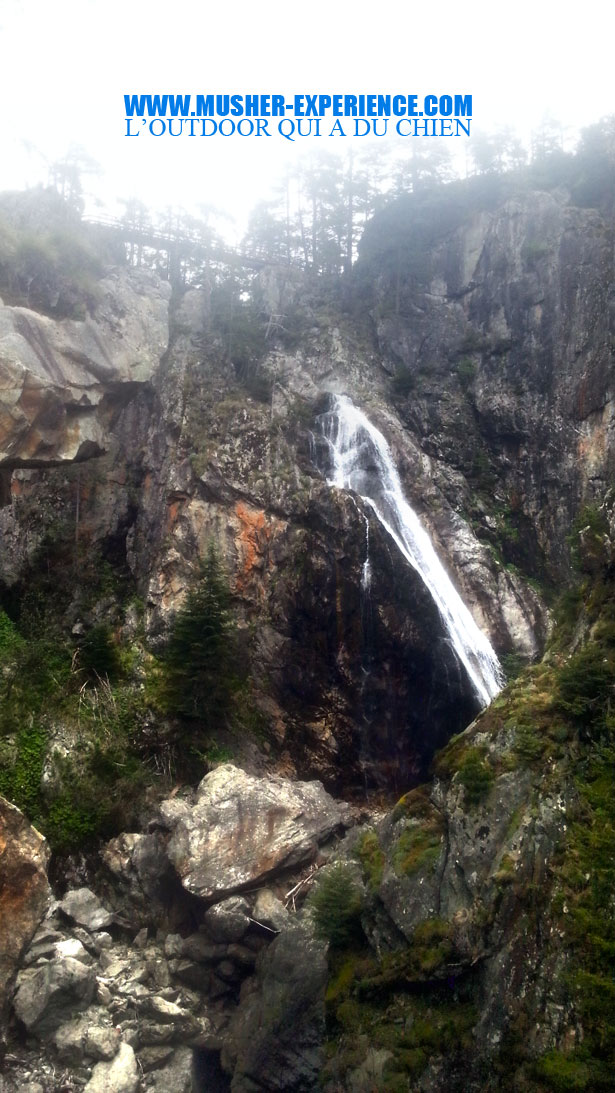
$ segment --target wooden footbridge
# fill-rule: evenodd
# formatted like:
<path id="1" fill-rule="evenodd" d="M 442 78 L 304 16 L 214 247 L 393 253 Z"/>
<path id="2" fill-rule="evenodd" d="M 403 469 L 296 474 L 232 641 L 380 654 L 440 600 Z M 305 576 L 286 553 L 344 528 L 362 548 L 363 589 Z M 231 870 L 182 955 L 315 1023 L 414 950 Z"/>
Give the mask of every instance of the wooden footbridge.
<path id="1" fill-rule="evenodd" d="M 266 267 L 274 266 L 288 268 L 293 265 L 297 270 L 301 268 L 297 263 L 265 258 L 230 246 L 211 243 L 189 232 L 178 230 L 166 231 L 148 226 L 131 225 L 122 220 L 109 217 L 90 217 L 85 218 L 85 222 L 94 226 L 102 233 L 139 249 L 143 248 L 157 252 L 163 252 L 167 255 L 169 276 L 172 281 L 181 271 L 182 261 L 188 258 L 205 263 L 258 271 Z"/>

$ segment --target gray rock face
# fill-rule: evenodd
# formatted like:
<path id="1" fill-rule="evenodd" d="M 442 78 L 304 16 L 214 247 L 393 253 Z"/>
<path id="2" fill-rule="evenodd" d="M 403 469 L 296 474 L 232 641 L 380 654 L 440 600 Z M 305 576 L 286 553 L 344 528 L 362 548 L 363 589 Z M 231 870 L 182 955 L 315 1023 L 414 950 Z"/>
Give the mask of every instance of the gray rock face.
<path id="1" fill-rule="evenodd" d="M 60 1025 L 53 1038 L 60 1058 L 65 1064 L 80 1064 L 87 1057 L 97 1060 L 110 1060 L 115 1056 L 120 1046 L 121 1032 L 110 1025 L 110 1018 L 102 1008 L 90 1008 L 80 1017 Z"/>
<path id="2" fill-rule="evenodd" d="M 160 1070 L 155 1070 L 147 1076 L 144 1087 L 157 1093 L 192 1093 L 195 1088 L 192 1081 L 193 1067 L 193 1050 L 180 1047 L 173 1052 L 169 1060 L 165 1061 L 164 1067 Z"/>
<path id="3" fill-rule="evenodd" d="M 554 575 L 565 574 L 569 559 L 565 537 L 581 497 L 599 493 L 612 475 L 614 455 L 612 436 L 613 402 L 610 353 L 614 313 L 610 293 L 613 274 L 612 255 L 606 241 L 607 219 L 596 209 L 574 207 L 564 190 L 518 194 L 488 210 L 470 212 L 452 229 L 435 227 L 430 245 L 424 248 L 422 272 L 396 285 L 390 272 L 374 279 L 375 306 L 385 312 L 383 305 L 399 292 L 399 314 L 377 320 L 380 351 L 392 372 L 401 366 L 414 381 L 408 399 L 399 401 L 400 413 L 430 462 L 431 483 L 459 510 L 460 499 L 482 525 L 480 537 L 502 548 L 506 560 L 520 566 L 547 566 Z M 521 602 L 500 605 L 518 632 L 525 616 L 530 625 L 535 610 L 525 592 Z M 378 238 L 378 216 L 364 235 L 364 254 Z M 484 608 L 485 597 L 471 572 L 467 580 L 478 603 Z M 397 225 L 400 237 L 413 229 L 400 207 Z M 455 537 L 446 537 L 447 548 L 455 552 Z M 382 252 L 374 262 L 382 270 Z M 482 493 L 483 512 L 475 494 Z"/>
<path id="4" fill-rule="evenodd" d="M 249 906 L 246 900 L 239 897 L 232 897 L 216 904 L 207 911 L 203 918 L 203 924 L 216 942 L 233 942 L 240 941 L 250 926 L 249 913 Z"/>
<path id="5" fill-rule="evenodd" d="M 257 894 L 253 912 L 254 918 L 260 923 L 272 930 L 278 932 L 288 925 L 289 919 L 289 913 L 279 899 L 268 889 L 261 889 Z"/>
<path id="6" fill-rule="evenodd" d="M 101 283 L 103 298 L 95 317 L 81 322 L 69 320 L 55 321 L 23 308 L 0 307 L 0 390 L 3 398 L 0 413 L 0 466 L 34 466 L 86 458 L 107 448 L 106 428 L 111 415 L 108 397 L 130 399 L 136 385 L 151 380 L 168 340 L 167 311 L 170 288 L 151 275 L 117 272 Z"/>
<path id="7" fill-rule="evenodd" d="M 59 904 L 59 909 L 74 922 L 83 926 L 88 930 L 92 932 L 104 930 L 114 921 L 114 915 L 105 909 L 96 895 L 89 888 L 73 889 L 68 894 Z"/>
<path id="8" fill-rule="evenodd" d="M 275 939 L 259 961 L 255 978 L 245 987 L 240 1006 L 231 1025 L 231 1038 L 237 1055 L 231 1087 L 233 1093 L 252 1093 L 274 1091 L 282 1093 L 308 1093 L 318 1088 L 324 1028 L 324 994 L 328 973 L 325 946 L 314 939 L 306 926 L 295 924 Z"/>
<path id="9" fill-rule="evenodd" d="M 16 1014 L 28 1029 L 36 1028 L 39 1033 L 47 1032 L 59 1026 L 66 1019 L 66 1013 L 86 1007 L 92 999 L 95 991 L 95 974 L 93 968 L 70 956 L 60 956 L 57 960 L 38 968 L 27 969 L 18 976 L 17 988 L 13 1004 Z"/>
<path id="10" fill-rule="evenodd" d="M 86 1093 L 136 1093 L 139 1086 L 139 1075 L 134 1051 L 129 1044 L 124 1043 L 120 1045 L 118 1052 L 114 1059 L 109 1062 L 100 1062 L 95 1066 L 92 1077 L 85 1087 Z"/>
<path id="11" fill-rule="evenodd" d="M 50 897 L 50 892 L 46 871 L 49 853 L 45 840 L 28 822 L 18 809 L 0 796 L 0 938 L 0 1044 L 3 1039 L 6 1006 L 21 957 L 32 938 L 46 910 Z"/>
<path id="12" fill-rule="evenodd" d="M 111 894 L 122 903 L 129 903 L 133 919 L 137 916 L 137 921 L 148 923 L 163 914 L 164 886 L 170 867 L 164 848 L 157 834 L 124 833 L 109 841 L 102 852 L 102 858 L 112 877 Z"/>
<path id="13" fill-rule="evenodd" d="M 162 820 L 171 832 L 167 847 L 168 856 L 187 890 L 205 900 L 219 900 L 226 895 L 266 879 L 276 873 L 314 858 L 319 845 L 350 821 L 348 809 L 327 794 L 320 783 L 292 783 L 278 777 L 256 778 L 229 764 L 224 764 L 205 777 L 199 785 L 193 805 L 176 799 L 164 802 L 161 807 Z"/>

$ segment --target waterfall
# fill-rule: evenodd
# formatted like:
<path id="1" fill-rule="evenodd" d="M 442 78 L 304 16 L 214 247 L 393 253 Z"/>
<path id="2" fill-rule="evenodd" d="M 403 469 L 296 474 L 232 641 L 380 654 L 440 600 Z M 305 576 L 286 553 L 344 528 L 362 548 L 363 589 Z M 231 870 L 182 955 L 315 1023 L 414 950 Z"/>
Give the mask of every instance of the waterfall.
<path id="1" fill-rule="evenodd" d="M 478 700 L 485 706 L 497 695 L 503 684 L 502 670 L 496 654 L 487 638 L 480 629 L 445 571 L 419 518 L 405 499 L 399 476 L 385 438 L 347 396 L 333 396 L 333 408 L 318 418 L 318 424 L 330 450 L 332 464 L 329 481 L 336 488 L 355 491 L 370 506 L 405 558 L 421 576 L 437 607 L 457 657 L 466 671 Z"/>

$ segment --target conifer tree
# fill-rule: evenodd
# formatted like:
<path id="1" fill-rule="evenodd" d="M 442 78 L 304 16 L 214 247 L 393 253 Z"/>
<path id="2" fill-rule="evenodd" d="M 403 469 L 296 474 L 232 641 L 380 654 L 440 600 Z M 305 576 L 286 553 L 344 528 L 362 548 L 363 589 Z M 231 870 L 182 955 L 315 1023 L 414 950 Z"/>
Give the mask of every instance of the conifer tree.
<path id="1" fill-rule="evenodd" d="M 238 681 L 235 669 L 236 655 L 236 632 L 230 604 L 230 592 L 216 548 L 210 543 L 204 560 L 201 564 L 198 582 L 188 594 L 174 621 L 166 653 L 168 702 L 171 711 L 204 722 L 208 728 L 215 728 L 228 718 Z"/>
<path id="2" fill-rule="evenodd" d="M 361 893 L 353 878 L 352 872 L 344 862 L 338 862 L 325 871 L 310 896 L 309 902 L 316 935 L 330 943 L 333 948 L 342 948 L 350 946 L 362 936 L 360 919 L 362 908 Z"/>

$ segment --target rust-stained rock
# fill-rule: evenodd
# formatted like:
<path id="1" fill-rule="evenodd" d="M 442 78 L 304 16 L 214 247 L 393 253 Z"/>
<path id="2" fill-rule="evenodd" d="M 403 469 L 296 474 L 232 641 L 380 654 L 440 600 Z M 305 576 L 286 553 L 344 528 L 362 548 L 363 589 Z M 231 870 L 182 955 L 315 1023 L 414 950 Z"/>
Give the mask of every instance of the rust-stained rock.
<path id="1" fill-rule="evenodd" d="M 163 821 L 171 830 L 167 853 L 185 888 L 190 892 L 206 900 L 221 900 L 227 895 L 264 880 L 285 869 L 314 859 L 319 845 L 350 822 L 350 808 L 330 797 L 319 782 L 289 782 L 277 776 L 253 777 L 230 764 L 224 764 L 206 776 L 199 785 L 194 803 L 179 799 L 166 800 L 161 806 Z"/>
<path id="2" fill-rule="evenodd" d="M 3 1036 L 4 1020 L 7 1003 L 21 956 L 30 942 L 46 910 L 50 894 L 46 871 L 49 855 L 47 844 L 42 835 L 32 827 L 20 811 L 5 799 L 0 798 L 0 1041 Z"/>

